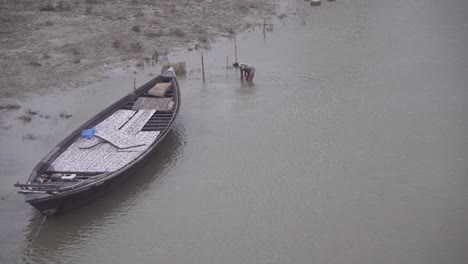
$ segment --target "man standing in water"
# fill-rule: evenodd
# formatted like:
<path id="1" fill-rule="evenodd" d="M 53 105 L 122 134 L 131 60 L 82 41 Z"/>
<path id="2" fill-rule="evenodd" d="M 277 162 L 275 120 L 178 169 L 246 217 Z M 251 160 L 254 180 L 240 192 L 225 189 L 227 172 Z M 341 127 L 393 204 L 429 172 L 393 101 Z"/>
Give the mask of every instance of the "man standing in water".
<path id="1" fill-rule="evenodd" d="M 245 78 L 247 81 L 252 81 L 256 71 L 255 67 L 248 64 L 235 62 L 233 65 L 235 68 L 239 68 L 240 69 L 241 79 Z"/>

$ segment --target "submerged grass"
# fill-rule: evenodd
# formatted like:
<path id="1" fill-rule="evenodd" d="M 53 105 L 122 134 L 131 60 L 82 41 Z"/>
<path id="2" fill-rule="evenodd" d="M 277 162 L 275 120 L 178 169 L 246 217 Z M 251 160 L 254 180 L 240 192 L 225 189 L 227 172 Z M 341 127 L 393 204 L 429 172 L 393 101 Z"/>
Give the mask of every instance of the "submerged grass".
<path id="1" fill-rule="evenodd" d="M 18 117 L 18 119 L 24 122 L 24 123 L 28 123 L 31 122 L 32 119 L 30 115 L 26 114 L 23 115 Z"/>
<path id="2" fill-rule="evenodd" d="M 16 104 L 3 104 L 5 105 L 0 105 L 0 110 L 5 110 L 9 111 L 12 110 L 16 110 L 20 109 L 20 106 Z"/>
<path id="3" fill-rule="evenodd" d="M 23 140 L 35 140 L 37 137 L 34 135 L 30 133 L 27 133 L 27 134 L 23 136 Z"/>

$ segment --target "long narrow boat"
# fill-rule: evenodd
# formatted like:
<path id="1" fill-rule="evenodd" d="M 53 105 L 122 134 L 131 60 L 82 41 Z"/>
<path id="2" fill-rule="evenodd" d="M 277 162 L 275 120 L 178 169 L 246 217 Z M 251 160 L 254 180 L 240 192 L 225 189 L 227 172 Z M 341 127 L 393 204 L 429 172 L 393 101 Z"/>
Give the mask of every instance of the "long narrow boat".
<path id="1" fill-rule="evenodd" d="M 44 214 L 49 215 L 65 211 L 94 200 L 111 188 L 117 185 L 130 175 L 134 174 L 136 169 L 154 152 L 170 130 L 179 111 L 180 105 L 180 92 L 178 83 L 173 71 L 168 71 L 158 76 L 108 107 L 78 128 L 60 143 L 35 166 L 26 184 L 18 183 L 14 185 L 20 188 L 19 192 L 25 195 L 25 201 Z"/>

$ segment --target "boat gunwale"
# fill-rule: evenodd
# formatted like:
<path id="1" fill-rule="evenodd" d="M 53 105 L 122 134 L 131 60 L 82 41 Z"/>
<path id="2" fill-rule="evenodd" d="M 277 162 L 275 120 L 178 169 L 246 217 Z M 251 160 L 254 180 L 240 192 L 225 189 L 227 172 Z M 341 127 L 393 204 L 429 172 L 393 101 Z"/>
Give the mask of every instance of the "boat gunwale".
<path id="1" fill-rule="evenodd" d="M 45 196 L 25 200 L 29 203 L 39 202 L 51 199 L 56 199 L 84 191 L 94 187 L 100 185 L 106 181 L 122 174 L 137 164 L 143 159 L 149 155 L 165 137 L 169 132 L 173 125 L 180 108 L 180 89 L 176 76 L 171 74 L 163 73 L 154 78 L 141 86 L 133 92 L 126 95 L 103 110 L 84 123 L 58 144 L 36 165 L 28 179 L 27 184 L 31 184 L 34 180 L 41 173 L 50 165 L 50 161 L 55 159 L 73 143 L 73 139 L 79 135 L 83 129 L 100 120 L 105 118 L 125 105 L 129 100 L 144 94 L 144 92 L 152 87 L 157 83 L 169 79 L 173 82 L 173 94 L 174 106 L 170 121 L 154 142 L 136 158 L 121 168 L 115 171 L 102 173 L 101 175 L 97 175 L 95 180 L 84 181 L 73 188 L 67 187 L 63 187 L 66 190 L 53 192 L 40 192 Z M 28 194 L 27 189 L 23 194 Z"/>

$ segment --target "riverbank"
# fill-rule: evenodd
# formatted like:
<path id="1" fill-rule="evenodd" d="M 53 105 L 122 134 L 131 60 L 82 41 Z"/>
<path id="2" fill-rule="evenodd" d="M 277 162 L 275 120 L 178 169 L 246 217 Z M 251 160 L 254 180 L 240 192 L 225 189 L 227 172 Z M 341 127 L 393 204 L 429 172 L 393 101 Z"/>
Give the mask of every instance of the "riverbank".
<path id="1" fill-rule="evenodd" d="M 132 66 L 143 61 L 156 63 L 168 59 L 165 55 L 175 48 L 192 50 L 209 49 L 211 43 L 217 37 L 244 30 L 262 22 L 264 18 L 275 14 L 275 5 L 265 0 L 256 1 L 250 0 L 202 0 L 194 1 L 176 0 L 168 2 L 160 0 L 153 1 L 133 0 L 122 1 L 98 0 L 88 0 L 77 3 L 65 1 L 50 1 L 43 4 L 31 0 L 18 3 L 3 1 L 0 5 L 0 66 L 2 73 L 0 80 L 0 97 L 4 99 L 17 99 L 30 92 L 43 93 L 51 89 L 72 88 L 87 84 L 102 79 L 105 71 L 119 65 Z"/>

